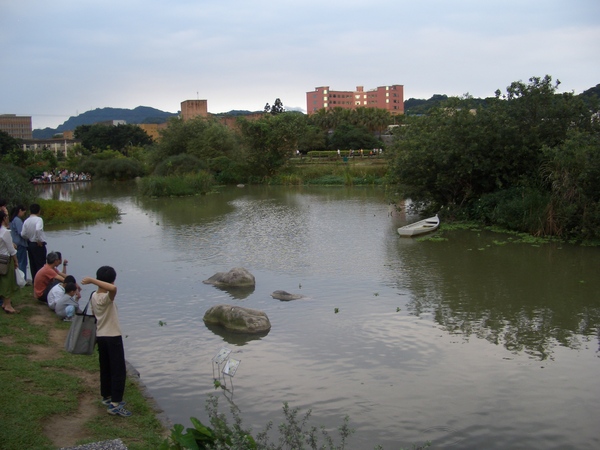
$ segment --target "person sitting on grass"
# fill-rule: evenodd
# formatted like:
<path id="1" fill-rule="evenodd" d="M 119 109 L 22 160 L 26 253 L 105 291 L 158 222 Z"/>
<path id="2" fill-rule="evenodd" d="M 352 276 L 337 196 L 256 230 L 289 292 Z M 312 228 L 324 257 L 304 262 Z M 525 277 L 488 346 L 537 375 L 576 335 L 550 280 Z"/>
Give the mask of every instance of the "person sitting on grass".
<path id="1" fill-rule="evenodd" d="M 76 284 L 72 282 L 67 282 L 64 287 L 64 293 L 62 297 L 56 302 L 55 309 L 57 316 L 61 318 L 65 321 L 71 321 L 76 312 L 81 313 L 79 306 L 77 295 L 78 290 Z"/>
<path id="2" fill-rule="evenodd" d="M 93 313 L 97 320 L 97 327 L 96 340 L 98 347 L 100 371 L 100 389 L 102 397 L 102 403 L 108 407 L 107 412 L 112 415 L 117 415 L 123 417 L 129 417 L 132 413 L 124 408 L 125 402 L 122 401 L 126 379 L 126 370 L 123 341 L 115 301 L 117 293 L 117 288 L 114 284 L 116 277 L 116 271 L 111 266 L 102 266 L 97 270 L 96 278 L 84 277 L 81 281 L 82 285 L 93 284 L 99 288 L 92 295 L 90 300 Z"/>
<path id="3" fill-rule="evenodd" d="M 67 275 L 62 282 L 54 285 L 49 291 L 47 295 L 47 299 L 48 305 L 51 310 L 55 310 L 56 305 L 59 300 L 64 296 L 65 292 L 65 285 L 68 283 L 74 283 L 77 287 L 79 292 L 79 287 L 78 287 L 74 276 L 70 275 Z M 77 300 L 80 300 L 80 295 L 78 291 Z"/>
<path id="4" fill-rule="evenodd" d="M 35 276 L 33 285 L 35 298 L 42 302 L 47 303 L 47 296 L 50 289 L 56 284 L 63 281 L 66 273 L 58 271 L 57 267 L 59 266 L 62 260 L 58 252 L 49 252 L 46 258 L 46 263 L 43 267 L 39 269 Z M 67 260 L 63 264 L 63 271 L 66 271 Z"/>

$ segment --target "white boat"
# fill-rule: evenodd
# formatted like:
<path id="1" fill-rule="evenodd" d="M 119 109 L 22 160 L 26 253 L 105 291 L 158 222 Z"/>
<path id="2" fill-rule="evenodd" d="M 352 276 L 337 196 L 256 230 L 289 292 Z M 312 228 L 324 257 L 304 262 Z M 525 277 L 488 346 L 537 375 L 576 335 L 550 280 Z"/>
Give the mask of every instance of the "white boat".
<path id="1" fill-rule="evenodd" d="M 438 229 L 440 222 L 438 215 L 436 214 L 435 216 L 398 228 L 398 232 L 400 236 L 405 237 L 411 237 L 420 235 L 434 231 Z"/>

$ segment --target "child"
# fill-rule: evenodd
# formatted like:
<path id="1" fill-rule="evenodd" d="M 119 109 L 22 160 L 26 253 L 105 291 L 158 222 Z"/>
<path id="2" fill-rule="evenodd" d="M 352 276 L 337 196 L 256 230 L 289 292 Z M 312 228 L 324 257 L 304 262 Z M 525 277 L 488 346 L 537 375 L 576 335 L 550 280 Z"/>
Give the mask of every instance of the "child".
<path id="1" fill-rule="evenodd" d="M 51 310 L 55 310 L 57 302 L 62 299 L 65 294 L 65 286 L 69 283 L 74 283 L 77 289 L 76 296 L 78 301 L 80 298 L 80 290 L 77 285 L 75 277 L 71 275 L 67 275 L 63 281 L 53 286 L 49 291 L 47 295 L 47 299 L 48 305 Z"/>
<path id="2" fill-rule="evenodd" d="M 81 281 L 82 285 L 95 284 L 98 288 L 91 297 L 92 310 L 97 319 L 97 330 L 96 334 L 99 354 L 100 376 L 100 386 L 102 398 L 102 403 L 108 407 L 107 412 L 112 415 L 127 417 L 131 416 L 131 412 L 124 408 L 123 396 L 126 378 L 126 371 L 123 342 L 118 317 L 117 308 L 114 302 L 117 292 L 117 288 L 114 284 L 116 277 L 116 272 L 111 266 L 102 266 L 97 270 L 96 279 L 89 277 L 84 277 Z"/>
<path id="3" fill-rule="evenodd" d="M 77 295 L 77 285 L 72 282 L 67 282 L 64 287 L 64 293 L 62 297 L 55 303 L 55 313 L 65 321 L 71 321 L 76 312 L 82 313 L 79 307 Z"/>

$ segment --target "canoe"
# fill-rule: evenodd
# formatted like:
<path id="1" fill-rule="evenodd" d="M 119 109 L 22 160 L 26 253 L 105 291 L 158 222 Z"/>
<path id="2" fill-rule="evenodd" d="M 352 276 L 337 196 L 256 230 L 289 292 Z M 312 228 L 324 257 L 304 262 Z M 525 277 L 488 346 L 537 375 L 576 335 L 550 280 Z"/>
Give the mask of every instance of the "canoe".
<path id="1" fill-rule="evenodd" d="M 398 232 L 400 236 L 405 237 L 411 237 L 420 235 L 434 231 L 438 229 L 440 222 L 438 215 L 436 214 L 435 216 L 398 228 Z"/>

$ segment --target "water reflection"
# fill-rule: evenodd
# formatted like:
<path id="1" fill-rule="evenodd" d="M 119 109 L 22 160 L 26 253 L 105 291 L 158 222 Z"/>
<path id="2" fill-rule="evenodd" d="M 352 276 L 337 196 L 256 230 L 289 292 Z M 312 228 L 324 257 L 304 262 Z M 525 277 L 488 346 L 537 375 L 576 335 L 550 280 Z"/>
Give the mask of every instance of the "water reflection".
<path id="1" fill-rule="evenodd" d="M 68 183 L 60 183 L 40 184 L 36 185 L 36 193 L 41 199 L 53 200 L 70 201 L 73 197 L 75 192 L 82 192 L 87 190 L 89 191 L 92 187 L 92 182 L 70 182 Z"/>
<path id="2" fill-rule="evenodd" d="M 597 289 L 595 268 L 586 263 L 582 253 L 590 253 L 590 249 L 583 250 L 570 245 L 547 244 L 541 247 L 513 243 L 505 236 L 483 232 L 479 233 L 454 231 L 446 243 L 424 241 L 415 246 L 399 245 L 398 249 L 409 264 L 401 267 L 403 274 L 401 285 L 410 289 L 413 294 L 407 308 L 417 316 L 427 312 L 449 333 L 462 335 L 465 339 L 477 337 L 496 345 L 501 345 L 511 352 L 524 352 L 540 361 L 552 357 L 552 348 L 557 345 L 577 349 L 595 335 L 600 326 L 600 309 L 593 290 Z"/>
<path id="3" fill-rule="evenodd" d="M 226 342 L 232 345 L 239 346 L 243 346 L 252 341 L 258 340 L 262 339 L 269 334 L 269 331 L 258 333 L 251 334 L 245 333 L 239 333 L 233 332 L 228 330 L 222 326 L 218 325 L 205 323 L 206 328 L 216 335 L 222 338 Z"/>
<path id="4" fill-rule="evenodd" d="M 232 299 L 236 299 L 241 300 L 245 299 L 252 294 L 255 290 L 255 286 L 212 286 L 224 292 L 226 292 L 230 295 Z"/>

